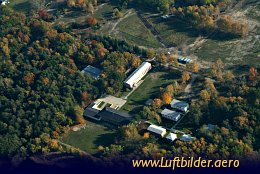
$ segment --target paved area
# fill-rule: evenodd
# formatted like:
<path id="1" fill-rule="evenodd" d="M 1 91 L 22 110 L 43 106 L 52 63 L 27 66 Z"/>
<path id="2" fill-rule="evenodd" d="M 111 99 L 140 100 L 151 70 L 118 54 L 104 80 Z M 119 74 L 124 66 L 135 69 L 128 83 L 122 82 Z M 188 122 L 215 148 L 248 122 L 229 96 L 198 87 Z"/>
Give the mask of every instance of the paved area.
<path id="1" fill-rule="evenodd" d="M 103 102 L 105 106 L 107 104 L 111 105 L 110 106 L 108 106 L 114 109 L 120 109 L 127 101 L 121 98 L 119 98 L 109 95 L 106 96 L 101 98 L 100 98 L 96 101 L 95 102 L 96 105 L 93 108 Z"/>

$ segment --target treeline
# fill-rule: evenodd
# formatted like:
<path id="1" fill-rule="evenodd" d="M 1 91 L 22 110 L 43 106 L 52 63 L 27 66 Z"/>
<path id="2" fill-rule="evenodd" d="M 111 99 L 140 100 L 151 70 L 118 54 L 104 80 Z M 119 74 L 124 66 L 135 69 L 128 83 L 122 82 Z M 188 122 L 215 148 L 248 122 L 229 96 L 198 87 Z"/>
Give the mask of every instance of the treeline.
<path id="1" fill-rule="evenodd" d="M 197 6 L 197 5 L 185 7 L 172 8 L 171 10 L 171 14 L 187 21 L 187 22 L 192 24 L 196 29 L 205 31 L 209 33 L 215 30 L 219 32 L 220 34 L 222 33 L 227 35 L 234 36 L 243 37 L 248 35 L 249 29 L 247 24 L 236 21 L 233 20 L 230 16 L 222 15 L 220 13 L 219 8 L 218 6 L 214 6 L 210 4 L 209 6 Z"/>

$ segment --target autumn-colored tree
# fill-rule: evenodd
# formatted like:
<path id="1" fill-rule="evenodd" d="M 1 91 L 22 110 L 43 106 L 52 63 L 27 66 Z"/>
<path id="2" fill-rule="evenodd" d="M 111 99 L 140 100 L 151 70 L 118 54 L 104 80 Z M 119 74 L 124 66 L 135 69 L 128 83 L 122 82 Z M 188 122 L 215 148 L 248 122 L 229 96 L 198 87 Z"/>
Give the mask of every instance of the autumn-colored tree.
<path id="1" fill-rule="evenodd" d="M 75 7 L 76 5 L 76 1 L 74 0 L 68 0 L 67 2 L 67 6 L 71 8 L 71 7 Z"/>
<path id="2" fill-rule="evenodd" d="M 207 78 L 205 80 L 205 86 L 207 90 L 211 96 L 211 97 L 216 98 L 217 97 L 218 93 L 217 89 L 216 89 L 214 84 L 212 80 Z"/>
<path id="3" fill-rule="evenodd" d="M 167 61 L 167 55 L 166 57 L 165 53 L 161 53 L 161 54 L 157 56 L 157 59 L 160 63 L 165 64 Z"/>
<path id="4" fill-rule="evenodd" d="M 132 67 L 137 68 L 141 63 L 141 59 L 137 57 L 134 57 L 134 59 L 133 57 L 131 61 Z"/>
<path id="5" fill-rule="evenodd" d="M 176 56 L 175 58 L 173 54 L 172 53 L 169 57 L 168 62 L 170 64 L 174 64 L 178 63 L 177 60 Z"/>
<path id="6" fill-rule="evenodd" d="M 34 81 L 35 75 L 32 73 L 28 73 L 24 76 L 24 80 L 27 85 L 29 85 Z"/>
<path id="7" fill-rule="evenodd" d="M 170 84 L 169 86 L 168 84 L 165 90 L 165 92 L 167 92 L 171 94 L 172 96 L 174 92 L 175 91 L 174 86 Z"/>
<path id="8" fill-rule="evenodd" d="M 148 138 L 150 137 L 150 133 L 149 132 L 145 132 L 143 136 L 143 138 L 147 139 Z"/>
<path id="9" fill-rule="evenodd" d="M 84 109 L 78 105 L 77 104 L 74 108 L 74 113 L 75 119 L 78 124 L 82 124 L 85 123 L 84 116 L 83 118 Z"/>
<path id="10" fill-rule="evenodd" d="M 127 141 L 139 140 L 141 137 L 138 132 L 137 127 L 135 126 L 136 125 L 131 123 L 127 125 L 122 127 L 121 130 L 121 134 L 122 138 L 126 140 Z"/>
<path id="11" fill-rule="evenodd" d="M 170 104 L 172 100 L 172 95 L 170 93 L 166 92 L 165 91 L 162 95 L 162 101 L 166 104 Z"/>
<path id="12" fill-rule="evenodd" d="M 210 95 L 207 90 L 203 90 L 200 92 L 200 96 L 201 98 L 204 102 L 208 102 L 210 99 Z"/>
<path id="13" fill-rule="evenodd" d="M 160 108 L 162 105 L 162 100 L 158 98 L 155 98 L 153 101 L 152 106 L 156 108 Z"/>
<path id="14" fill-rule="evenodd" d="M 94 17 L 88 16 L 86 19 L 86 24 L 90 26 L 95 26 L 97 23 L 97 19 Z"/>
<path id="15" fill-rule="evenodd" d="M 182 83 L 184 83 L 184 84 L 190 79 L 190 75 L 189 72 L 185 71 L 182 73 Z"/>
<path id="16" fill-rule="evenodd" d="M 227 81 L 232 81 L 233 80 L 235 76 L 234 75 L 231 71 L 227 71 L 224 75 L 224 79 Z"/>
<path id="17" fill-rule="evenodd" d="M 146 51 L 147 57 L 149 59 L 150 59 L 154 58 L 155 54 L 155 53 L 154 49 L 150 48 Z"/>
<path id="18" fill-rule="evenodd" d="M 187 69 L 195 73 L 198 73 L 199 71 L 199 64 L 196 62 L 191 62 L 193 63 L 188 63 L 186 67 L 187 67 Z"/>
<path id="19" fill-rule="evenodd" d="M 255 81 L 255 77 L 256 79 L 258 72 L 257 74 L 257 70 L 253 67 L 252 66 L 249 70 L 249 80 L 251 81 Z"/>
<path id="20" fill-rule="evenodd" d="M 49 83 L 49 78 L 48 77 L 44 77 L 43 80 L 43 84 L 46 85 Z"/>

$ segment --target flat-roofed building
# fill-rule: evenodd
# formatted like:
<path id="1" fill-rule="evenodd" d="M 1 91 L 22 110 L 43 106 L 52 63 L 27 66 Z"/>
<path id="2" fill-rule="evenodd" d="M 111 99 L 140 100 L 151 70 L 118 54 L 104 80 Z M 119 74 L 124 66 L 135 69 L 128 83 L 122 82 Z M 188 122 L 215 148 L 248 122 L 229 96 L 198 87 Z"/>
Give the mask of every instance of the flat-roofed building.
<path id="1" fill-rule="evenodd" d="M 181 117 L 181 113 L 180 112 L 172 111 L 174 110 L 164 109 L 161 113 L 162 117 L 175 121 L 178 121 Z"/>
<path id="2" fill-rule="evenodd" d="M 133 88 L 137 86 L 138 86 L 138 84 L 143 77 L 147 74 L 152 67 L 151 63 L 147 62 L 143 62 L 124 82 L 124 85 L 129 88 Z"/>
<path id="3" fill-rule="evenodd" d="M 162 137 L 164 137 L 166 134 L 166 129 L 158 126 L 156 125 L 151 125 L 146 129 L 149 131 L 159 135 Z"/>
<path id="4" fill-rule="evenodd" d="M 90 65 L 88 65 L 88 66 L 81 71 L 81 72 L 90 76 L 95 79 L 99 79 L 101 72 L 101 70 L 97 68 Z"/>
<path id="5" fill-rule="evenodd" d="M 185 102 L 174 99 L 173 99 L 170 104 L 173 109 L 175 109 L 179 110 L 183 112 L 187 112 L 189 108 L 189 104 Z"/>
<path id="6" fill-rule="evenodd" d="M 108 107 L 105 108 L 105 109 L 98 114 L 98 116 L 100 116 L 102 121 L 108 122 L 115 125 L 121 125 L 128 124 L 132 119 L 134 117 L 126 112 L 124 112 Z"/>

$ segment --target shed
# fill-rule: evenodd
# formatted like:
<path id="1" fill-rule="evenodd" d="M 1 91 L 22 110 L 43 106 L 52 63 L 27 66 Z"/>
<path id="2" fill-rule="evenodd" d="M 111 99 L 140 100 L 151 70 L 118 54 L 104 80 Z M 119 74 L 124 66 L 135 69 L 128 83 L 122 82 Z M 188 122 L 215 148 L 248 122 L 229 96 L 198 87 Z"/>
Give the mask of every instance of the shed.
<path id="1" fill-rule="evenodd" d="M 163 117 L 174 121 L 178 121 L 181 117 L 181 113 L 180 112 L 172 111 L 174 110 L 164 109 L 161 113 Z"/>
<path id="2" fill-rule="evenodd" d="M 173 99 L 170 104 L 173 109 L 175 109 L 179 110 L 183 112 L 187 112 L 189 108 L 189 104 L 185 102 L 174 99 Z"/>
<path id="3" fill-rule="evenodd" d="M 169 133 L 166 137 L 167 140 L 173 141 L 177 139 L 177 134 L 173 133 Z"/>
<path id="4" fill-rule="evenodd" d="M 156 125 L 151 125 L 146 129 L 149 131 L 159 135 L 162 137 L 166 135 L 166 129 L 158 126 Z"/>

